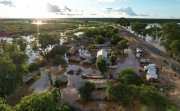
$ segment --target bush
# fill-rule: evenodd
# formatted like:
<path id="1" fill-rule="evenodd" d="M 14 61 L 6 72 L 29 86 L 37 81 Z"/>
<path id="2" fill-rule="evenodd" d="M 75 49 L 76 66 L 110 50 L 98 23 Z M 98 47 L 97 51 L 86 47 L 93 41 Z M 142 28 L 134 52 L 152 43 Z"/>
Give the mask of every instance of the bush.
<path id="1" fill-rule="evenodd" d="M 24 97 L 22 98 L 20 103 L 18 103 L 15 107 L 16 111 L 56 111 L 57 108 L 59 104 L 58 102 L 60 97 L 59 93 L 57 89 L 52 89 L 52 90 L 45 93 L 37 94 L 33 94 L 29 96 Z"/>
<path id="2" fill-rule="evenodd" d="M 62 104 L 58 106 L 56 111 L 75 111 L 75 108 L 72 106 L 68 104 Z"/>
<path id="3" fill-rule="evenodd" d="M 111 44 L 116 45 L 119 41 L 123 40 L 122 37 L 121 37 L 118 35 L 113 35 L 111 40 Z"/>
<path id="4" fill-rule="evenodd" d="M 117 56 L 115 54 L 111 54 L 109 57 L 110 62 L 111 60 L 111 65 L 115 65 L 116 64 Z"/>
<path id="5" fill-rule="evenodd" d="M 133 105 L 133 103 L 137 97 L 138 93 L 138 87 L 136 86 L 134 86 L 122 84 L 119 83 L 119 84 L 109 86 L 106 91 L 108 99 L 112 100 L 116 102 L 125 106 L 129 106 Z"/>
<path id="6" fill-rule="evenodd" d="M 63 55 L 67 52 L 67 48 L 65 46 L 61 45 L 56 45 L 56 47 L 55 45 L 49 53 L 51 59 L 52 57 L 53 59 L 56 55 L 65 56 Z"/>
<path id="7" fill-rule="evenodd" d="M 123 105 L 124 106 L 132 106 L 135 100 L 139 100 L 144 104 L 148 106 L 150 106 L 155 107 L 157 111 L 177 111 L 176 108 L 168 99 L 161 95 L 162 94 L 155 89 L 149 86 L 141 85 L 142 86 L 131 85 L 123 84 L 119 83 L 117 84 L 108 86 L 106 92 L 108 99 L 112 100 L 118 103 Z"/>
<path id="8" fill-rule="evenodd" d="M 155 106 L 157 110 L 158 111 L 176 111 L 176 110 L 175 106 L 171 103 L 170 102 L 170 101 L 159 93 L 159 92 L 152 88 L 151 87 L 142 85 L 140 88 L 139 96 L 141 101 L 143 101 L 141 102 L 149 106 Z"/>
<path id="9" fill-rule="evenodd" d="M 59 86 L 63 85 L 67 85 L 68 81 L 65 82 L 60 80 L 61 79 L 56 79 L 54 82 L 54 86 L 58 88 Z"/>
<path id="10" fill-rule="evenodd" d="M 96 36 L 95 41 L 97 42 L 95 43 L 102 44 L 106 41 L 105 40 L 102 36 Z"/>
<path id="11" fill-rule="evenodd" d="M 133 69 L 126 69 L 122 70 L 119 74 L 119 78 L 118 79 L 121 83 L 125 84 L 134 85 L 139 85 L 143 84 L 143 80 L 135 73 Z"/>
<path id="12" fill-rule="evenodd" d="M 40 63 L 38 62 L 34 62 L 30 64 L 28 68 L 29 72 L 35 71 L 39 69 L 40 67 Z"/>
<path id="13" fill-rule="evenodd" d="M 94 84 L 89 82 L 85 82 L 85 84 L 81 87 L 79 89 L 80 94 L 84 102 L 87 102 L 91 100 L 91 94 L 94 89 L 95 91 L 95 85 Z"/>
<path id="14" fill-rule="evenodd" d="M 0 98 L 0 111 L 14 111 L 12 107 L 9 105 L 7 103 L 4 99 Z"/>
<path id="15" fill-rule="evenodd" d="M 55 56 L 53 65 L 58 66 L 58 65 L 62 65 L 66 64 L 66 61 L 63 56 L 62 56 L 58 54 L 55 55 Z"/>

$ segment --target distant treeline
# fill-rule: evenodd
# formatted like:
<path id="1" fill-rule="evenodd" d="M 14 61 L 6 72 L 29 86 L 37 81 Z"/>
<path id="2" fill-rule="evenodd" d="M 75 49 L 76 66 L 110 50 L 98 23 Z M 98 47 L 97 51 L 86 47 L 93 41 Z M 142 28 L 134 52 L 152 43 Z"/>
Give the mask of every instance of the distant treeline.
<path id="1" fill-rule="evenodd" d="M 120 18 L 53 18 L 55 19 L 51 18 L 53 19 L 39 18 L 33 18 L 35 19 L 31 18 L 33 19 L 0 19 L 0 22 L 4 21 L 9 22 L 31 22 L 35 20 L 39 20 L 51 22 L 70 22 L 77 21 L 92 22 L 115 22 Z M 160 23 L 173 22 L 180 23 L 180 19 L 162 19 L 146 18 L 126 18 L 131 22 L 133 22 L 138 21 L 144 23 Z"/>

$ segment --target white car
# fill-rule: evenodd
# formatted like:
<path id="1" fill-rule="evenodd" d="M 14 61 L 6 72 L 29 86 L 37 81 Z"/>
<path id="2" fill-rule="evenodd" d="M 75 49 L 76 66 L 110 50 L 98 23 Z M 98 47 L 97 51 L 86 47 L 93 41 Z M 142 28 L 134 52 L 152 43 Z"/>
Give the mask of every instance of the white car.
<path id="1" fill-rule="evenodd" d="M 137 48 L 136 49 L 136 53 L 142 53 L 143 51 L 141 49 Z"/>
<path id="2" fill-rule="evenodd" d="M 150 81 L 148 80 L 152 79 L 156 79 L 157 81 L 158 77 L 156 73 L 156 71 L 148 70 L 147 74 L 146 75 L 146 80 Z"/>

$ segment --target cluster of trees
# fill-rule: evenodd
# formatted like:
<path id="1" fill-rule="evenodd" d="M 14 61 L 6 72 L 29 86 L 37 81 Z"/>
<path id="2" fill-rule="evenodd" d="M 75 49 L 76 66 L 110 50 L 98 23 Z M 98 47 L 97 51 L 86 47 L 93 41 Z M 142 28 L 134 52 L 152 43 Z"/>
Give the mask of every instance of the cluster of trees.
<path id="1" fill-rule="evenodd" d="M 170 54 L 171 55 L 175 57 L 179 57 L 177 58 L 180 59 L 180 25 L 176 23 L 165 23 L 162 27 L 162 37 L 163 37 L 162 41 L 162 45 L 164 45 L 166 49 Z"/>
<path id="2" fill-rule="evenodd" d="M 41 48 L 45 48 L 49 46 L 50 45 L 55 45 L 52 49 L 51 51 L 45 53 L 41 53 L 41 55 L 45 57 L 48 62 L 50 58 L 53 59 L 53 65 L 62 65 L 66 63 L 65 59 L 64 58 L 64 54 L 66 53 L 67 49 L 64 45 L 59 45 L 60 34 L 56 32 L 51 32 L 49 33 L 44 33 L 40 34 L 38 40 L 39 38 L 39 43 L 41 44 Z"/>
<path id="3" fill-rule="evenodd" d="M 144 83 L 139 76 L 137 76 L 135 72 L 131 69 L 125 69 L 120 72 L 118 81 L 120 81 L 116 84 L 113 84 L 109 85 L 106 91 L 108 98 L 108 99 L 112 100 L 125 107 L 135 105 L 135 101 L 140 101 L 141 103 L 146 105 L 149 106 L 155 107 L 157 111 L 176 111 L 176 109 L 174 105 L 159 92 L 159 91 L 152 87 L 145 85 Z"/>
<path id="4" fill-rule="evenodd" d="M 28 96 L 26 96 L 22 98 L 20 103 L 19 103 L 14 107 L 9 106 L 4 99 L 0 98 L 0 110 L 3 111 L 75 111 L 75 109 L 71 106 L 70 105 L 61 103 L 60 98 L 61 96 L 59 91 L 57 90 L 59 89 L 51 89 L 51 90 L 45 93 L 39 94 L 32 94 Z"/>
<path id="5" fill-rule="evenodd" d="M 147 25 L 147 24 L 139 22 L 134 22 L 134 24 L 133 22 L 131 26 L 133 31 L 135 31 L 135 33 L 145 35 L 145 29 Z"/>
<path id="6" fill-rule="evenodd" d="M 25 35 L 29 34 L 36 33 L 37 29 L 35 24 L 23 23 L 9 23 L 5 22 L 0 24 L 0 28 L 2 33 L 0 34 L 5 35 L 19 35 L 20 34 L 21 35 Z"/>
<path id="7" fill-rule="evenodd" d="M 57 23 L 53 23 L 38 25 L 38 26 L 35 24 L 20 22 L 4 22 L 0 24 L 0 28 L 1 36 L 5 36 L 9 35 L 9 36 L 13 35 L 11 36 L 22 35 L 26 35 L 35 34 L 37 33 L 37 29 L 38 27 L 40 32 L 44 32 L 59 31 L 59 30 L 63 31 L 75 29 L 79 27 L 79 23 L 59 23 L 61 22 Z"/>
<path id="8" fill-rule="evenodd" d="M 166 49 L 168 53 L 169 54 L 179 60 L 180 58 L 180 35 L 179 37 L 180 33 L 180 25 L 174 22 L 164 23 L 161 28 L 156 26 L 152 26 L 149 28 L 145 28 L 147 27 L 147 23 L 143 23 L 138 21 L 130 23 L 129 22 L 128 20 L 124 18 L 120 18 L 117 22 L 117 24 L 120 24 L 122 26 L 129 26 L 131 23 L 131 27 L 134 32 L 135 30 L 135 33 L 140 34 L 145 36 L 147 34 L 155 37 L 156 36 L 161 36 L 163 37 L 161 43 Z"/>
<path id="9" fill-rule="evenodd" d="M 60 35 L 59 33 L 55 32 L 47 32 L 49 33 L 45 32 L 47 33 L 41 33 L 38 37 L 40 38 L 38 38 L 40 45 L 41 43 L 41 48 L 45 48 L 50 45 L 58 44 L 59 43 Z"/>
<path id="10" fill-rule="evenodd" d="M 28 71 L 28 65 L 27 63 L 28 57 L 25 51 L 22 51 L 18 43 L 18 46 L 16 43 L 10 44 L 5 41 L 1 41 L 0 46 L 0 97 L 5 98 L 5 96 L 9 95 L 15 92 L 16 88 L 21 85 L 23 85 L 23 77 Z"/>
<path id="11" fill-rule="evenodd" d="M 124 48 L 125 49 L 127 49 L 129 47 L 128 40 L 124 39 L 120 41 L 117 43 L 116 49 L 119 51 L 117 52 L 119 52 L 123 51 L 124 54 Z"/>
<path id="12" fill-rule="evenodd" d="M 124 18 L 119 18 L 121 19 L 118 19 L 116 23 L 120 25 L 120 26 L 124 26 L 125 27 L 130 26 L 130 21 L 128 19 Z"/>
<path id="13" fill-rule="evenodd" d="M 112 26 L 102 26 L 104 27 L 96 28 L 92 28 L 84 31 L 86 32 L 84 33 L 86 36 L 93 37 L 95 38 L 95 42 L 99 44 L 101 44 L 105 42 L 106 38 L 111 39 L 114 35 L 118 36 L 117 35 L 119 31 L 118 29 Z"/>

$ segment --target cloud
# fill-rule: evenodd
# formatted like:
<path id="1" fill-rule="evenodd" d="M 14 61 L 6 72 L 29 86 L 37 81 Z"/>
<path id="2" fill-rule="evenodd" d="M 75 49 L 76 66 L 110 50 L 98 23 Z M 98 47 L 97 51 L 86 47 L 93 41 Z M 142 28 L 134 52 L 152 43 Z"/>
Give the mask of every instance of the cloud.
<path id="1" fill-rule="evenodd" d="M 47 11 L 50 12 L 61 12 L 60 8 L 56 5 L 53 5 L 49 3 L 46 4 L 47 8 Z"/>
<path id="2" fill-rule="evenodd" d="M 109 3 L 116 2 L 118 0 L 96 0 L 96 3 Z"/>
<path id="3" fill-rule="evenodd" d="M 131 7 L 125 7 L 127 8 L 122 8 L 118 9 L 118 11 L 127 13 L 129 16 L 135 16 L 139 15 L 135 13 Z"/>
<path id="4" fill-rule="evenodd" d="M 12 1 L 4 0 L 2 1 L 0 1 L 0 5 L 1 4 L 8 6 L 14 6 Z"/>
<path id="5" fill-rule="evenodd" d="M 107 12 L 111 13 L 109 12 L 114 13 L 125 13 L 129 16 L 147 16 L 149 15 L 139 14 L 135 12 L 134 11 L 131 7 L 123 7 L 116 9 L 110 8 L 106 8 L 106 12 Z"/>

